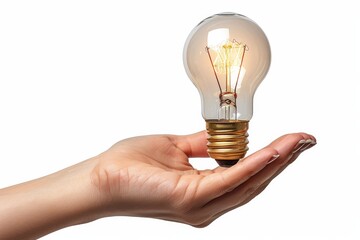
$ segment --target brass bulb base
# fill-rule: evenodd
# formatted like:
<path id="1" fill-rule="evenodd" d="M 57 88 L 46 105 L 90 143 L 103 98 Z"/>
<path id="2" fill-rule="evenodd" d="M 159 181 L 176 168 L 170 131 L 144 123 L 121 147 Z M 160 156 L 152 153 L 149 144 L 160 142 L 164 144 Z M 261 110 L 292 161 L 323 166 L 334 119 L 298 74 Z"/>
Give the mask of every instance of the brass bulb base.
<path id="1" fill-rule="evenodd" d="M 247 143 L 248 145 L 248 133 L 247 133 L 249 121 L 237 120 L 224 121 L 208 120 L 206 123 L 206 127 L 208 134 L 208 145 L 207 143 L 208 150 L 207 150 L 210 157 L 216 160 L 219 165 L 225 167 L 229 167 L 237 163 L 241 159 L 245 156 L 248 150 Z"/>

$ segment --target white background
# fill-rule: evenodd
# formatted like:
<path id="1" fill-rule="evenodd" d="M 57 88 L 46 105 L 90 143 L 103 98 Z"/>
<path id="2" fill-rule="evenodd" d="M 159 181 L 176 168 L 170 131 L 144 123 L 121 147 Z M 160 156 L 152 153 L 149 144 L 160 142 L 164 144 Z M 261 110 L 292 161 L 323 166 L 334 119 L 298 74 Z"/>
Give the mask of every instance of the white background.
<path id="1" fill-rule="evenodd" d="M 49 174 L 102 152 L 117 141 L 131 136 L 158 133 L 188 134 L 204 129 L 204 123 L 200 111 L 200 99 L 195 88 L 187 77 L 182 64 L 182 50 L 187 35 L 198 22 L 213 14 L 226 11 L 238 12 L 253 19 L 262 27 L 269 39 L 272 49 L 272 62 L 269 73 L 255 95 L 254 116 L 250 123 L 250 154 L 282 134 L 303 131 L 313 134 L 318 138 L 318 145 L 305 153 L 273 182 L 262 194 L 248 204 L 225 215 L 206 228 L 198 229 L 185 225 L 153 219 L 118 217 L 103 219 L 84 225 L 67 228 L 44 237 L 44 239 L 182 239 L 313 239 L 360 239 L 359 178 L 359 96 L 360 41 L 359 24 L 360 18 L 356 10 L 355 1 L 260 1 L 250 0 L 162 1 L 158 0 L 110 1 L 0 1 L 0 188 Z M 193 163 L 200 168 L 211 168 L 216 165 L 209 159 L 193 159 Z"/>

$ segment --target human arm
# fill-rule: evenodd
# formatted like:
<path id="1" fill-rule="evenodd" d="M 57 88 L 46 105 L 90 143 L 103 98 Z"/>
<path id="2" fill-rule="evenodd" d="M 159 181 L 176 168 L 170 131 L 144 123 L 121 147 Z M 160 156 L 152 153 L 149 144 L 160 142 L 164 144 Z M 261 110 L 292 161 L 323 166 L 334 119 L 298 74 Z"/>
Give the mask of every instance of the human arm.
<path id="1" fill-rule="evenodd" d="M 196 134 L 183 136 L 169 135 L 158 135 L 130 138 L 119 142 L 106 151 L 90 159 L 50 175 L 28 182 L 0 190 L 0 239 L 33 239 L 68 226 L 84 223 L 108 216 L 128 216 L 149 217 L 179 222 L 198 227 L 206 226 L 223 214 L 248 202 L 263 190 L 286 166 L 297 158 L 302 151 L 315 145 L 316 141 L 313 136 L 303 133 L 289 134 L 279 138 L 266 147 L 247 157 L 231 168 L 218 167 L 210 170 L 195 170 L 187 160 L 191 157 L 206 157 L 206 132 L 201 132 Z"/>

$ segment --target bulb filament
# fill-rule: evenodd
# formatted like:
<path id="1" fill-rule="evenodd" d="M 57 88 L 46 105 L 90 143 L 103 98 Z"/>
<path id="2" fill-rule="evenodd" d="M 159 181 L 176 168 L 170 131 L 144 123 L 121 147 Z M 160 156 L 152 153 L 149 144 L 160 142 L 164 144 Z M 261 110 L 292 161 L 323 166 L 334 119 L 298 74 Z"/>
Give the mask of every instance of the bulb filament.
<path id="1" fill-rule="evenodd" d="M 229 40 L 224 41 L 221 43 L 210 47 L 206 45 L 206 50 L 208 54 L 213 71 L 220 91 L 219 95 L 220 103 L 219 115 L 219 119 L 232 120 L 237 120 L 236 101 L 237 96 L 236 92 L 238 87 L 239 82 L 243 77 L 246 71 L 243 67 L 245 53 L 248 49 L 247 45 L 243 43 L 238 43 L 235 39 L 231 41 Z"/>

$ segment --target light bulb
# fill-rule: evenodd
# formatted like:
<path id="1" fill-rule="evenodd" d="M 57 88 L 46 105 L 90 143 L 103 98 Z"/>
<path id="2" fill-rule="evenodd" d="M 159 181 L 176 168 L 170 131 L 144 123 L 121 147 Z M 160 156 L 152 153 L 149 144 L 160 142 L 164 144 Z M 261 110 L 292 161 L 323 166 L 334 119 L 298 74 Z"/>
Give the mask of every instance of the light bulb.
<path id="1" fill-rule="evenodd" d="M 216 160 L 220 166 L 229 166 L 233 165 L 245 156 L 248 149 L 248 125 L 253 113 L 253 98 L 257 88 L 268 72 L 271 60 L 271 54 L 269 42 L 262 29 L 253 21 L 245 16 L 234 13 L 220 13 L 207 18 L 200 22 L 191 32 L 186 41 L 183 54 L 184 66 L 188 76 L 197 88 L 201 96 L 202 115 L 206 122 L 206 128 L 208 132 L 208 155 Z"/>

